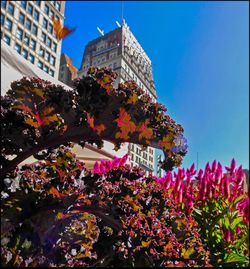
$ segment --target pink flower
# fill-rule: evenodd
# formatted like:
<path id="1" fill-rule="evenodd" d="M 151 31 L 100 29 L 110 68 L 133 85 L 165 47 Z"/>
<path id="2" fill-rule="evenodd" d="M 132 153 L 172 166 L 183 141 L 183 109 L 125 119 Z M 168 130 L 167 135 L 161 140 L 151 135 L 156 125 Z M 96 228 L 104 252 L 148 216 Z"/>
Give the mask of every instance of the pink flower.
<path id="1" fill-rule="evenodd" d="M 228 230 L 225 232 L 225 239 L 227 242 L 231 241 L 231 234 L 230 229 L 226 229 Z"/>
<path id="2" fill-rule="evenodd" d="M 95 162 L 93 169 L 93 173 L 99 174 L 100 173 L 99 166 L 98 162 Z"/>
<path id="3" fill-rule="evenodd" d="M 237 225 L 236 229 L 236 233 L 238 236 L 241 232 L 241 230 Z"/>

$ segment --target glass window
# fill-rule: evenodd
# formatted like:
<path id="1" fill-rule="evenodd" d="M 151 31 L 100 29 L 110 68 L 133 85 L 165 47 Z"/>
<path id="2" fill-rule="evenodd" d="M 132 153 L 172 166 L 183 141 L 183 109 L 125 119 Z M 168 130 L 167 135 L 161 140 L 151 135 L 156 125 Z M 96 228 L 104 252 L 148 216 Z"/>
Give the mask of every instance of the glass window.
<path id="1" fill-rule="evenodd" d="M 43 49 L 40 45 L 39 55 L 42 57 L 44 57 L 44 54 L 45 52 L 44 47 Z"/>
<path id="2" fill-rule="evenodd" d="M 59 12 L 61 7 L 61 6 L 59 2 L 57 1 L 55 5 L 56 8 Z"/>
<path id="3" fill-rule="evenodd" d="M 53 32 L 53 28 L 52 24 L 49 23 L 48 27 L 48 31 L 51 35 Z"/>
<path id="4" fill-rule="evenodd" d="M 14 15 L 14 5 L 13 4 L 9 2 L 8 5 L 8 12 L 12 15 Z"/>
<path id="5" fill-rule="evenodd" d="M 21 46 L 20 45 L 16 43 L 15 45 L 15 49 L 20 55 L 21 51 Z"/>
<path id="6" fill-rule="evenodd" d="M 50 9 L 49 16 L 50 18 L 54 17 L 54 12 L 51 10 Z"/>
<path id="7" fill-rule="evenodd" d="M 35 1 L 35 4 L 40 7 L 41 3 L 41 1 Z"/>
<path id="8" fill-rule="evenodd" d="M 8 30 L 9 31 L 11 32 L 12 30 L 12 21 L 7 18 L 5 22 L 5 26 Z"/>
<path id="9" fill-rule="evenodd" d="M 53 78 L 54 76 L 54 70 L 50 69 L 49 73 Z"/>
<path id="10" fill-rule="evenodd" d="M 50 39 L 48 36 L 47 41 L 47 46 L 51 47 L 52 43 L 51 37 Z"/>
<path id="11" fill-rule="evenodd" d="M 26 17 L 25 27 L 29 30 L 31 30 L 31 20 L 27 18 Z"/>
<path id="12" fill-rule="evenodd" d="M 36 49 L 36 41 L 32 39 L 30 41 L 30 45 L 31 49 L 35 51 Z"/>
<path id="13" fill-rule="evenodd" d="M 7 3 L 7 1 L 1 1 L 1 7 L 5 9 L 6 9 Z"/>
<path id="14" fill-rule="evenodd" d="M 43 28 L 47 29 L 48 24 L 48 20 L 44 18 L 43 19 Z"/>
<path id="15" fill-rule="evenodd" d="M 30 38 L 28 34 L 26 33 L 25 32 L 24 39 L 24 43 L 28 46 L 29 46 Z"/>
<path id="16" fill-rule="evenodd" d="M 19 15 L 19 22 L 23 24 L 24 24 L 25 19 L 25 15 L 24 14 L 20 12 Z"/>
<path id="17" fill-rule="evenodd" d="M 54 42 L 53 41 L 52 49 L 55 53 L 57 49 L 57 44 Z"/>
<path id="18" fill-rule="evenodd" d="M 49 15 L 49 6 L 45 4 L 44 8 L 44 12 L 48 15 Z"/>
<path id="19" fill-rule="evenodd" d="M 23 57 L 26 59 L 28 58 L 28 54 L 27 50 L 23 49 L 22 52 Z"/>
<path id="20" fill-rule="evenodd" d="M 48 66 L 45 65 L 44 68 L 44 70 L 47 74 L 49 71 L 49 70 Z"/>
<path id="21" fill-rule="evenodd" d="M 16 33 L 16 37 L 22 41 L 23 37 L 23 30 L 22 29 L 18 27 Z"/>
<path id="22" fill-rule="evenodd" d="M 43 43 L 46 43 L 46 35 L 43 31 L 41 34 L 41 39 Z"/>
<path id="23" fill-rule="evenodd" d="M 22 9 L 23 7 L 26 11 L 27 1 L 21 1 L 21 4 L 20 2 Z"/>
<path id="24" fill-rule="evenodd" d="M 43 69 L 43 63 L 40 61 L 38 61 L 38 67 L 41 69 Z"/>
<path id="25" fill-rule="evenodd" d="M 39 13 L 36 9 L 34 12 L 34 16 L 35 20 L 39 22 Z"/>
<path id="26" fill-rule="evenodd" d="M 4 25 L 5 16 L 2 14 L 1 15 L 1 25 Z"/>
<path id="27" fill-rule="evenodd" d="M 30 4 L 28 4 L 28 12 L 32 17 L 33 13 L 33 6 Z"/>
<path id="28" fill-rule="evenodd" d="M 45 59 L 48 63 L 50 60 L 50 53 L 46 51 L 45 55 Z"/>
<path id="29" fill-rule="evenodd" d="M 36 34 L 37 36 L 38 28 L 34 23 L 32 26 L 32 32 L 35 36 Z"/>
<path id="30" fill-rule="evenodd" d="M 34 64 L 34 55 L 30 54 L 29 55 L 29 61 Z"/>
<path id="31" fill-rule="evenodd" d="M 51 65 L 55 66 L 55 57 L 51 55 L 50 61 Z"/>
<path id="32" fill-rule="evenodd" d="M 10 37 L 6 35 L 4 35 L 4 39 L 3 37 L 4 42 L 8 44 L 9 46 L 10 44 Z"/>

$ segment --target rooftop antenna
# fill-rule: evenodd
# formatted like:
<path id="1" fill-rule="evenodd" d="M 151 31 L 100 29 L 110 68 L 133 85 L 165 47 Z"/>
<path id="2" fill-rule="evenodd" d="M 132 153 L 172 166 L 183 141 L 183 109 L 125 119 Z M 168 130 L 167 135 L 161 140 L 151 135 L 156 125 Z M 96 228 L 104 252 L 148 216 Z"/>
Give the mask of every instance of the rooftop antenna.
<path id="1" fill-rule="evenodd" d="M 117 26 L 120 27 L 122 26 L 120 24 L 117 20 L 116 22 Z"/>
<path id="2" fill-rule="evenodd" d="M 104 36 L 104 30 L 101 30 L 98 26 L 97 28 L 98 32 L 103 36 Z"/>

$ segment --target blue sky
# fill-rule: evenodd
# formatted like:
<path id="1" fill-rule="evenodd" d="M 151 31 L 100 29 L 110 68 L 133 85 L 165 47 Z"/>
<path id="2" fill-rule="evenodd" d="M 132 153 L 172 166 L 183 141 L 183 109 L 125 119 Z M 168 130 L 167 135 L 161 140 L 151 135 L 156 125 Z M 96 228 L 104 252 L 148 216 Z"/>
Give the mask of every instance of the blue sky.
<path id="1" fill-rule="evenodd" d="M 124 1 L 124 17 L 130 28 L 152 61 L 154 78 L 159 102 L 163 103 L 168 109 L 168 114 L 185 128 L 184 134 L 188 141 L 189 148 L 182 167 L 189 167 L 194 161 L 196 165 L 197 151 L 199 155 L 199 168 L 204 167 L 207 162 L 211 162 L 215 159 L 220 161 L 224 165 L 228 165 L 233 157 L 237 164 L 249 169 L 249 28 L 249 7 L 248 2 L 210 2 L 206 1 L 202 2 Z M 115 20 L 121 21 L 122 1 L 66 1 L 65 25 L 77 28 L 75 32 L 63 40 L 62 51 L 71 57 L 75 66 L 80 67 L 85 45 L 91 40 L 99 36 L 96 26 L 103 29 L 106 33 L 116 28 Z"/>

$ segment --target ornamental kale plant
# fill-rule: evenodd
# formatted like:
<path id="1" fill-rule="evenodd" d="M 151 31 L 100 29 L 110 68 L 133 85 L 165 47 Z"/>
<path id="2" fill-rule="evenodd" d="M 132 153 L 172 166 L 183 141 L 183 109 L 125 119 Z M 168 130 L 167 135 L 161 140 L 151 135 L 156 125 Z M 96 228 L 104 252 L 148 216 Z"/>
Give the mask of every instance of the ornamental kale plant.
<path id="1" fill-rule="evenodd" d="M 220 164 L 207 165 L 205 170 L 196 173 L 193 166 L 188 170 L 181 169 L 173 175 L 169 171 L 163 179 L 147 175 L 139 168 L 126 165 L 127 156 L 108 161 L 97 162 L 91 171 L 85 169 L 83 163 L 72 154 L 69 147 L 62 146 L 57 149 L 49 149 L 39 153 L 40 162 L 30 165 L 25 165 L 3 180 L 1 218 L 1 261 L 4 266 L 79 266 L 83 267 L 108 266 L 161 266 L 166 267 L 235 265 L 240 266 L 247 266 L 248 248 L 248 196 L 241 191 L 240 184 L 243 176 L 241 167 L 236 168 L 231 165 L 228 172 L 224 173 Z M 229 193 L 225 186 L 229 175 L 230 180 Z M 231 195 L 231 189 L 237 189 L 238 193 Z M 230 229 L 230 239 L 227 233 Z M 214 183 L 209 182 L 212 177 Z"/>

